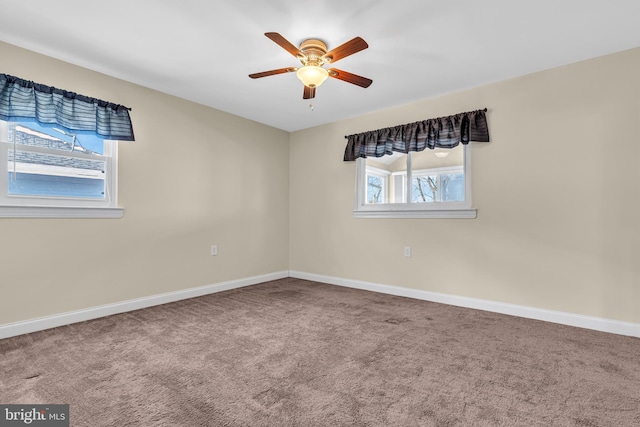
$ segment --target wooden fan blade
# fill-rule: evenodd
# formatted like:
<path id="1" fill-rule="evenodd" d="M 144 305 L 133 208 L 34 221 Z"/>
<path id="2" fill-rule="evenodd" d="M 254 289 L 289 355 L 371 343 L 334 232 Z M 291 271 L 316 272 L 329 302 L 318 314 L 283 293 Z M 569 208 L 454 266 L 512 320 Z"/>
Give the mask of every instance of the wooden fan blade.
<path id="1" fill-rule="evenodd" d="M 304 87 L 303 99 L 311 99 L 315 97 L 315 94 L 316 88 L 312 88 L 305 86 Z"/>
<path id="2" fill-rule="evenodd" d="M 293 67 L 289 67 L 287 68 L 283 68 L 274 70 L 266 71 L 258 73 L 250 74 L 249 77 L 253 79 L 269 76 L 291 72 L 297 71 L 297 68 Z"/>
<path id="3" fill-rule="evenodd" d="M 346 82 L 366 88 L 370 86 L 374 82 L 370 79 L 357 75 L 344 71 L 332 68 L 328 70 L 329 72 L 329 76 Z"/>
<path id="4" fill-rule="evenodd" d="M 368 44 L 360 37 L 356 37 L 351 40 L 331 50 L 322 56 L 326 63 L 334 63 L 341 59 L 365 49 L 368 48 Z"/>
<path id="5" fill-rule="evenodd" d="M 294 56 L 298 58 L 306 58 L 306 55 L 302 52 L 295 46 L 278 33 L 274 32 L 269 32 L 265 33 L 265 37 L 266 36 Z"/>

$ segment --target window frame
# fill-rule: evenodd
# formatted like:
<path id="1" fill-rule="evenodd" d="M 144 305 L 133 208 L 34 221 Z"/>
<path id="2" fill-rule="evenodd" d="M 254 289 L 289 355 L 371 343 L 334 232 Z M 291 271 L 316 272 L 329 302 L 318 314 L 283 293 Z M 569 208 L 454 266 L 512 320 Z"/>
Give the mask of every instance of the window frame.
<path id="1" fill-rule="evenodd" d="M 27 149 L 26 151 L 57 155 L 53 150 L 8 142 L 7 133 L 7 125 L 8 121 L 0 120 L 0 218 L 122 218 L 124 209 L 117 207 L 117 164 L 118 142 L 114 140 L 104 140 L 104 152 L 100 159 L 105 162 L 105 199 L 100 199 L 29 195 L 9 195 L 8 191 L 9 169 L 8 165 L 9 151 L 18 147 Z M 72 153 L 67 157 L 85 157 L 80 153 Z"/>
<path id="2" fill-rule="evenodd" d="M 411 165 L 411 156 L 408 152 L 407 160 L 406 183 L 404 190 L 403 203 L 390 203 L 372 204 L 366 203 L 366 158 L 357 158 L 356 163 L 355 203 L 353 213 L 355 218 L 476 218 L 477 210 L 472 207 L 471 150 L 471 144 L 465 144 L 463 148 L 463 166 L 465 185 L 465 200 L 453 202 L 411 203 L 405 201 L 411 199 L 409 194 L 414 172 Z"/>

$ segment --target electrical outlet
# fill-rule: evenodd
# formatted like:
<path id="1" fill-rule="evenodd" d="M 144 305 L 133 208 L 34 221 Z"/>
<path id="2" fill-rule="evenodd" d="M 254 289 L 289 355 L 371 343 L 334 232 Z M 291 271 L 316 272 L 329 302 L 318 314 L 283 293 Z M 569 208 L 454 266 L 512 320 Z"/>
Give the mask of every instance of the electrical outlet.
<path id="1" fill-rule="evenodd" d="M 411 257 L 411 247 L 409 246 L 405 246 L 404 251 L 404 256 L 407 257 Z"/>
<path id="2" fill-rule="evenodd" d="M 218 254 L 218 250 L 217 245 L 212 245 L 211 248 L 211 256 L 216 256 Z"/>

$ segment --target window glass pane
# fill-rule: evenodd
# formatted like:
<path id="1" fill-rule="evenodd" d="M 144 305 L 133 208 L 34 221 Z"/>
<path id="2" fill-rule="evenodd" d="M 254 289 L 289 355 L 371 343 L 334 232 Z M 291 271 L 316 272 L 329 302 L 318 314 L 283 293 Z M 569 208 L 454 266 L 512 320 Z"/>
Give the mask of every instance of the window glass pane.
<path id="1" fill-rule="evenodd" d="M 422 176 L 417 176 L 413 177 L 412 192 L 412 203 L 426 203 L 438 201 L 438 194 L 437 175 L 424 175 Z"/>
<path id="2" fill-rule="evenodd" d="M 105 198 L 104 161 L 99 161 L 16 150 L 14 163 L 14 153 L 11 148 L 8 153 L 8 195 L 28 195 L 91 198 Z"/>
<path id="3" fill-rule="evenodd" d="M 65 151 L 70 151 L 104 155 L 104 139 L 92 134 L 77 134 L 55 127 L 45 127 L 34 121 L 22 121 L 18 122 L 7 122 L 8 128 L 8 142 L 13 143 L 57 149 L 61 149 Z"/>
<path id="4" fill-rule="evenodd" d="M 462 167 L 464 164 L 464 152 L 463 145 L 461 144 L 452 149 L 447 149 L 437 148 L 433 150 L 429 149 L 428 148 L 420 152 L 412 152 L 412 166 L 414 173 L 419 170 L 445 168 L 448 167 Z"/>
<path id="5" fill-rule="evenodd" d="M 374 204 L 383 202 L 383 191 L 384 187 L 383 179 L 380 177 L 371 175 L 367 175 L 367 203 Z"/>
<path id="6" fill-rule="evenodd" d="M 452 149 L 437 148 L 433 150 L 427 149 L 421 152 L 412 153 L 412 171 L 413 175 L 412 190 L 412 203 L 448 202 L 465 201 L 464 148 L 462 144 Z"/>
<path id="7" fill-rule="evenodd" d="M 407 163 L 407 154 L 395 153 L 392 155 L 387 155 L 377 158 L 366 158 L 367 176 L 367 203 L 403 203 L 405 195 L 404 186 L 402 179 L 403 173 L 406 177 Z M 378 199 L 380 201 L 372 201 L 371 194 L 374 188 L 370 188 L 369 177 L 379 177 L 383 183 L 382 193 Z"/>
<path id="8" fill-rule="evenodd" d="M 464 201 L 464 173 L 453 173 L 451 174 L 443 174 L 440 176 L 441 188 L 442 201 Z"/>
<path id="9" fill-rule="evenodd" d="M 8 194 L 14 196 L 41 196 L 75 198 L 105 199 L 105 178 L 104 141 L 94 136 L 82 135 L 75 135 L 59 129 L 42 127 L 32 122 L 10 122 L 7 131 L 8 140 L 7 151 Z"/>

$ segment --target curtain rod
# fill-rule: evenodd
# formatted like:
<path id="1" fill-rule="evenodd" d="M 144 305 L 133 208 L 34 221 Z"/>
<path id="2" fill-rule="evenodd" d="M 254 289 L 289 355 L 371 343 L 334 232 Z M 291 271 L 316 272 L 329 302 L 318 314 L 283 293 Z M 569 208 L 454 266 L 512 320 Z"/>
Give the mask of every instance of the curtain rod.
<path id="1" fill-rule="evenodd" d="M 452 116 L 442 116 L 434 119 L 440 119 L 450 117 Z M 478 110 L 474 110 L 477 111 L 482 111 L 486 112 L 489 110 L 485 107 L 484 109 Z M 347 139 L 348 139 L 349 135 L 345 135 L 344 138 Z M 469 113 L 467 112 L 463 113 L 455 114 L 456 115 Z M 435 120 L 433 119 L 425 119 L 428 120 Z M 351 134 L 354 135 L 358 135 L 356 134 Z M 471 111 L 469 112 L 474 112 L 472 111 Z M 402 126 L 401 124 L 400 126 Z M 394 125 L 393 127 L 395 127 Z"/>

